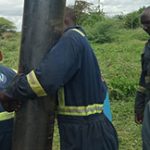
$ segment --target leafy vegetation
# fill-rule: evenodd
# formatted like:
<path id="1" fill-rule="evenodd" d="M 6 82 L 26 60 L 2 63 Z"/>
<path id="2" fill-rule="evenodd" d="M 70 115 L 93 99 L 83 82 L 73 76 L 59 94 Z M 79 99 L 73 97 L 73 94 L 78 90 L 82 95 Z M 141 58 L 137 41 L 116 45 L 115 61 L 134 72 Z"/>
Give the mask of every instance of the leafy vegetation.
<path id="1" fill-rule="evenodd" d="M 15 27 L 14 23 L 2 17 L 0 17 L 0 35 L 2 35 L 2 33 L 10 31 L 9 32 L 15 31 L 16 27 Z"/>
<path id="2" fill-rule="evenodd" d="M 99 62 L 104 76 L 107 82 L 110 89 L 111 98 L 120 100 L 121 99 L 126 99 L 127 97 L 134 96 L 136 89 L 137 84 L 138 84 L 140 69 L 140 55 L 144 46 L 145 41 L 141 40 L 138 40 L 138 37 L 135 38 L 135 35 L 142 32 L 141 28 L 136 30 L 131 31 L 133 30 L 127 31 L 129 30 L 123 30 L 120 32 L 118 42 L 99 44 L 93 43 L 93 46 Z M 143 37 L 146 36 L 143 30 Z"/>
<path id="3" fill-rule="evenodd" d="M 124 16 L 116 16 L 112 18 L 107 18 L 104 14 L 99 12 L 83 13 L 80 19 L 80 23 L 86 31 L 98 60 L 103 75 L 108 85 L 109 89 L 112 109 L 113 115 L 113 123 L 116 128 L 118 133 L 120 146 L 120 150 L 141 150 L 141 136 L 140 132 L 141 130 L 141 126 L 137 126 L 134 122 L 134 100 L 136 89 L 138 83 L 140 72 L 140 55 L 146 41 L 149 37 L 140 27 L 139 21 L 133 19 L 139 17 L 141 9 L 136 12 L 131 13 Z M 6 66 L 17 68 L 20 38 L 20 33 L 14 33 L 10 36 L 0 37 L 0 49 L 4 52 L 5 59 L 3 62 Z M 55 137 L 54 146 L 54 150 L 58 150 L 59 145 L 56 137 L 58 137 L 58 130 L 56 130 Z M 129 20 L 133 20 L 136 22 L 131 25 Z"/>
<path id="4" fill-rule="evenodd" d="M 123 17 L 124 22 L 124 26 L 125 28 L 134 29 L 139 27 L 140 25 L 140 14 L 143 12 L 144 8 L 145 7 L 141 8 L 137 11 L 132 12 Z"/>

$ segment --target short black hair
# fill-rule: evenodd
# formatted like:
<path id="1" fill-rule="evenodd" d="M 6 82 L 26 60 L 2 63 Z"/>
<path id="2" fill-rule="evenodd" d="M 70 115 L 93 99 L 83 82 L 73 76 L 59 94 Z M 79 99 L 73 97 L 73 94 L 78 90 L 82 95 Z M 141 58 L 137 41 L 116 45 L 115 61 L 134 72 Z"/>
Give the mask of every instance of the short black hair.
<path id="1" fill-rule="evenodd" d="M 68 7 L 66 7 L 65 10 L 65 16 L 67 16 L 72 19 L 72 21 L 76 24 L 77 19 L 76 14 L 74 8 Z"/>
<path id="2" fill-rule="evenodd" d="M 141 15 L 141 19 L 140 17 L 141 20 L 141 23 L 144 24 L 150 23 L 150 6 L 146 8 L 145 9 Z"/>

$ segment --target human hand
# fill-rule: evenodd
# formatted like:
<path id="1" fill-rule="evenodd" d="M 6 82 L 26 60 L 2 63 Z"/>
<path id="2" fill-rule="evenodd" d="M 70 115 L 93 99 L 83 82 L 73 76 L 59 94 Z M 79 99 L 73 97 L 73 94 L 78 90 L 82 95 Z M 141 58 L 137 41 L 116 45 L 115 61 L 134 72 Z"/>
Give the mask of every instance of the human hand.
<path id="1" fill-rule="evenodd" d="M 16 99 L 14 99 L 10 97 L 9 96 L 4 94 L 5 93 L 0 92 L 0 101 L 4 109 L 9 112 L 16 111 L 18 111 L 21 106 L 21 101 L 20 101 Z"/>
<path id="2" fill-rule="evenodd" d="M 134 107 L 135 115 L 135 122 L 138 124 L 142 124 L 143 120 L 144 113 L 145 103 L 145 93 L 144 93 L 137 91 L 135 101 L 135 107 L 134 105 L 135 109 Z"/>
<path id="3" fill-rule="evenodd" d="M 143 114 L 137 113 L 135 113 L 135 123 L 140 124 L 142 124 L 143 120 Z"/>

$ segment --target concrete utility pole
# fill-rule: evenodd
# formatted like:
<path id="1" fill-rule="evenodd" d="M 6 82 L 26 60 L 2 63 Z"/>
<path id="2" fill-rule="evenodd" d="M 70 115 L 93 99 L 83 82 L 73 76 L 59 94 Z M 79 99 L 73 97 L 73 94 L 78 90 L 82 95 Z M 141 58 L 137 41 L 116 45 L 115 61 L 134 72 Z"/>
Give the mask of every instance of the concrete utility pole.
<path id="1" fill-rule="evenodd" d="M 24 11 L 22 31 L 22 39 L 21 44 L 20 57 L 19 72 L 22 72 L 26 74 L 30 72 L 32 69 L 36 68 L 43 57 L 47 52 L 57 41 L 61 35 L 63 28 L 63 19 L 65 4 L 65 0 L 25 0 L 24 7 Z M 52 149 L 51 145 L 52 141 L 53 126 L 54 118 L 55 100 L 55 96 L 49 96 L 51 97 L 46 97 L 33 100 L 27 100 L 22 107 L 16 114 L 14 131 L 13 138 L 13 150 L 50 150 Z"/>

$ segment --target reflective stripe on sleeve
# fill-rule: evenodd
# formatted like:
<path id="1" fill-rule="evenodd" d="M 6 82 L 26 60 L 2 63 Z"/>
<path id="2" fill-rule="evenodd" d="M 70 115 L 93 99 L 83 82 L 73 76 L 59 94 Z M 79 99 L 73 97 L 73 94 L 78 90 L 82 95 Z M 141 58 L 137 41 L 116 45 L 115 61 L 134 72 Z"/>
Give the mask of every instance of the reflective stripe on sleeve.
<path id="1" fill-rule="evenodd" d="M 150 76 L 146 76 L 145 79 L 145 83 L 150 83 Z"/>
<path id="2" fill-rule="evenodd" d="M 15 113 L 13 112 L 9 112 L 11 113 L 4 111 L 6 112 L 1 112 L 0 115 L 0 121 L 3 121 L 14 118 Z"/>
<path id="3" fill-rule="evenodd" d="M 76 29 L 72 29 L 72 30 L 77 32 L 84 37 L 85 37 L 85 34 L 80 31 L 81 30 Z"/>
<path id="4" fill-rule="evenodd" d="M 47 95 L 45 91 L 39 82 L 34 72 L 35 71 L 31 71 L 28 75 L 27 73 L 27 79 L 29 84 L 32 89 L 36 94 L 38 96 L 46 96 Z"/>
<path id="5" fill-rule="evenodd" d="M 138 92 L 145 93 L 146 91 L 145 87 L 141 86 L 140 85 L 137 89 Z"/>
<path id="6" fill-rule="evenodd" d="M 103 111 L 103 104 L 92 104 L 94 105 L 82 106 L 59 106 L 58 109 L 58 114 L 64 115 L 79 116 L 88 116 L 93 114 L 100 113 Z"/>

